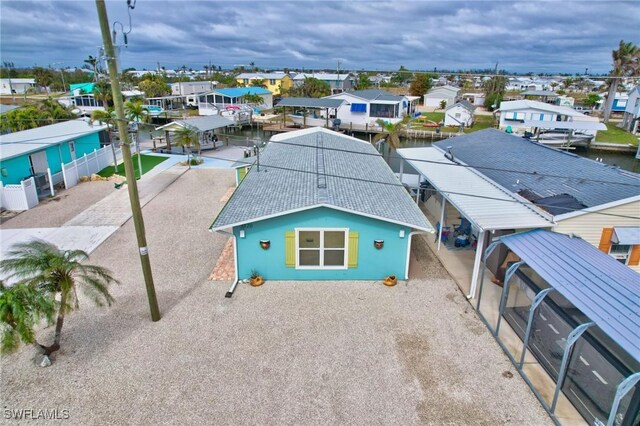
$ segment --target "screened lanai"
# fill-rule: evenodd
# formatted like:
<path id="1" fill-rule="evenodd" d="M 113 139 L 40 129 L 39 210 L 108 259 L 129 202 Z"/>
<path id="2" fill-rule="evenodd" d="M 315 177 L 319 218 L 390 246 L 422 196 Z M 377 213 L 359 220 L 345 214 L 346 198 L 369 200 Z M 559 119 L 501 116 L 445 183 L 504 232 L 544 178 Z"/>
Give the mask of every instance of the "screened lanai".
<path id="1" fill-rule="evenodd" d="M 574 424 L 579 422 L 572 415 L 572 407 L 587 424 L 628 426 L 637 425 L 640 419 L 640 275 L 580 238 L 539 229 L 500 237 L 490 244 L 484 252 L 484 260 L 499 246 L 504 246 L 513 254 L 513 260 L 507 267 L 502 288 L 481 278 L 477 303 L 479 314 L 521 375 L 557 424 Z"/>

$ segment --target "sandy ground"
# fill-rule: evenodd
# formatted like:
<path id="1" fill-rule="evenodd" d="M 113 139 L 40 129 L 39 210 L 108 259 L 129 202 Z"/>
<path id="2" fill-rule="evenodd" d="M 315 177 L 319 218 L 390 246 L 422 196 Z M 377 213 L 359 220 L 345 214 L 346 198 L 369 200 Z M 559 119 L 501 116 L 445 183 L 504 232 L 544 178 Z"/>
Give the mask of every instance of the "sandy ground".
<path id="1" fill-rule="evenodd" d="M 111 309 L 94 307 L 83 298 L 80 310 L 70 315 L 64 326 L 62 348 L 50 368 L 35 367 L 31 360 L 34 350 L 29 347 L 1 359 L 1 403 L 4 408 L 69 409 L 70 424 L 172 424 L 195 423 L 236 424 L 405 424 L 548 425 L 550 420 L 443 268 L 434 258 L 424 241 L 416 239 L 417 260 L 412 259 L 412 280 L 389 289 L 379 282 L 267 282 L 257 289 L 241 283 L 232 299 L 223 298 L 230 283 L 206 281 L 228 237 L 206 231 L 221 206 L 219 201 L 234 181 L 233 170 L 190 170 L 143 208 L 152 264 L 163 320 L 150 322 L 131 220 L 94 252 L 91 261 L 111 268 L 123 283 L 111 290 L 117 302 Z M 46 343 L 53 334 L 50 327 L 38 335 Z M 503 376 L 504 371 L 512 371 L 513 378 Z"/>
<path id="2" fill-rule="evenodd" d="M 42 199 L 38 205 L 34 208 L 20 213 L 11 217 L 7 216 L 0 217 L 0 223 L 2 227 L 6 229 L 19 228 L 32 228 L 55 227 L 61 226 L 76 215 L 103 198 L 115 190 L 113 181 L 91 181 L 89 182 L 80 183 L 72 188 L 58 191 L 54 197 Z"/>

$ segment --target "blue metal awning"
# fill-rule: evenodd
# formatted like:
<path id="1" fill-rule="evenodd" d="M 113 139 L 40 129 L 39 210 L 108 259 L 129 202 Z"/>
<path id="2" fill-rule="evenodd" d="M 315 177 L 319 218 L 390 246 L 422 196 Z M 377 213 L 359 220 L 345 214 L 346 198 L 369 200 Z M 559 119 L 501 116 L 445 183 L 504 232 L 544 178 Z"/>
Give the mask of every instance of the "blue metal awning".
<path id="1" fill-rule="evenodd" d="M 550 285 L 584 314 L 636 360 L 640 362 L 640 337 L 637 332 L 640 328 L 640 275 L 580 238 L 549 231 L 538 229 L 531 231 L 509 235 L 498 238 Z"/>
<path id="2" fill-rule="evenodd" d="M 363 103 L 353 103 L 352 102 L 350 111 L 353 112 L 366 112 L 367 108 L 367 105 Z"/>
<path id="3" fill-rule="evenodd" d="M 612 242 L 616 244 L 623 245 L 640 245 L 640 227 L 614 227 L 614 232 L 612 236 Z"/>

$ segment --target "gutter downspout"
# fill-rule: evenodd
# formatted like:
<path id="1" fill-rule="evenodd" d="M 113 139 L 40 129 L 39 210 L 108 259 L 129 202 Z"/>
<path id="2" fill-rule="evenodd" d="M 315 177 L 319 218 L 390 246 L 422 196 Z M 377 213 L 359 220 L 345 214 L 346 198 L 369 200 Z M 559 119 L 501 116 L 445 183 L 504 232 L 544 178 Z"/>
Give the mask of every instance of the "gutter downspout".
<path id="1" fill-rule="evenodd" d="M 409 275 L 410 256 L 412 239 L 413 235 L 422 234 L 429 234 L 429 232 L 425 231 L 411 231 L 409 234 L 408 238 L 407 251 L 406 263 L 405 274 L 405 280 L 409 279 L 408 273 Z"/>
<path id="2" fill-rule="evenodd" d="M 236 236 L 232 233 L 227 231 L 217 230 L 218 233 L 231 236 L 233 239 L 234 264 L 234 279 L 232 285 L 225 295 L 225 298 L 231 298 L 239 282 L 238 271 L 237 253 L 237 249 Z M 210 229 L 209 232 L 214 233 Z"/>

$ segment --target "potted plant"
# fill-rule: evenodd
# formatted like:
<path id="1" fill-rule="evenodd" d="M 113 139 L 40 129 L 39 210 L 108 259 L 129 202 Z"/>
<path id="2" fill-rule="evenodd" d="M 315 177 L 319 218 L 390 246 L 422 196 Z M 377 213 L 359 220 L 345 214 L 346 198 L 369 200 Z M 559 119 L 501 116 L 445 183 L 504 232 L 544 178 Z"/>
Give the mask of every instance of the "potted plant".
<path id="1" fill-rule="evenodd" d="M 397 277 L 394 275 L 390 275 L 386 277 L 383 282 L 386 286 L 395 286 L 397 283 Z"/>
<path id="2" fill-rule="evenodd" d="M 252 270 L 251 272 L 250 281 L 250 285 L 255 287 L 256 286 L 260 286 L 264 283 L 264 279 L 263 278 L 256 270 Z"/>

